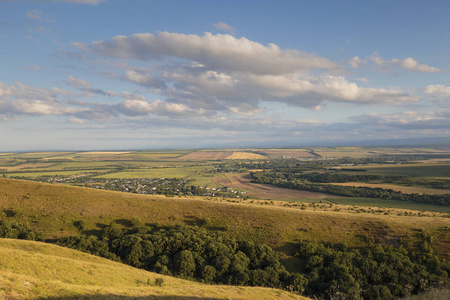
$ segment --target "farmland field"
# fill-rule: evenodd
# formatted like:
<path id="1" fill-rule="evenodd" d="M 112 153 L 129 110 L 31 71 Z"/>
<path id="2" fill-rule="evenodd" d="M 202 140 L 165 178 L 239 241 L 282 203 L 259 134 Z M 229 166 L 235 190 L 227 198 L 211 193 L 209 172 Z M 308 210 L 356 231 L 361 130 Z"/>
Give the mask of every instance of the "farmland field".
<path id="1" fill-rule="evenodd" d="M 363 187 L 377 188 L 390 189 L 404 193 L 411 194 L 450 194 L 450 190 L 442 189 L 436 189 L 416 187 L 403 186 L 399 185 L 389 184 L 376 184 L 356 182 L 348 182 L 344 183 L 332 183 L 330 184 L 346 186 Z"/>
<path id="2" fill-rule="evenodd" d="M 366 169 L 365 174 L 381 175 L 392 176 L 402 176 L 419 177 L 442 178 L 450 178 L 450 163 L 432 163 L 428 164 L 412 164 L 390 165 L 370 165 L 364 166 L 346 167 L 349 169 Z"/>
<path id="3" fill-rule="evenodd" d="M 262 150 L 260 151 L 270 156 L 288 158 L 314 158 L 318 156 L 311 153 L 311 152 L 304 149 L 270 149 L 266 150 Z"/>
<path id="4" fill-rule="evenodd" d="M 180 160 L 222 160 L 233 154 L 233 152 L 231 151 L 196 151 L 191 153 L 190 153 L 183 156 L 179 157 Z"/>
<path id="5" fill-rule="evenodd" d="M 216 177 L 212 179 L 212 181 L 234 188 L 238 190 L 247 191 L 246 195 L 247 195 L 263 199 L 275 200 L 280 199 L 319 199 L 323 198 L 334 197 L 333 195 L 323 193 L 319 193 L 304 191 L 290 189 L 278 187 L 271 185 L 264 185 L 251 182 L 251 177 L 247 174 L 234 174 L 227 174 L 223 177 Z"/>
<path id="6" fill-rule="evenodd" d="M 247 152 L 234 152 L 225 159 L 235 159 L 239 160 L 246 159 L 267 159 L 267 157 L 260 154 L 253 153 Z"/>
<path id="7" fill-rule="evenodd" d="M 96 177 L 103 178 L 159 178 L 163 177 L 168 178 L 183 178 L 188 176 L 194 173 L 202 171 L 208 167 L 202 166 L 196 166 L 192 167 L 188 166 L 189 167 L 169 168 L 163 168 L 141 169 L 132 169 L 122 172 L 112 173 L 98 176 Z"/>
<path id="8" fill-rule="evenodd" d="M 8 176 L 13 177 L 30 177 L 32 178 L 44 176 L 72 176 L 84 174 L 84 172 L 82 171 L 44 171 L 42 172 L 25 172 L 17 173 L 11 172 L 13 173 L 8 173 Z M 88 172 L 95 172 L 98 170 L 91 170 Z"/>
<path id="9" fill-rule="evenodd" d="M 325 148 L 314 148 L 315 153 L 324 157 L 337 158 L 348 157 L 352 158 L 371 157 L 382 155 L 434 155 L 438 154 L 445 155 L 450 155 L 450 152 L 448 148 L 439 149 L 427 148 L 420 148 L 406 147 L 400 148 L 378 147 L 335 147 Z"/>

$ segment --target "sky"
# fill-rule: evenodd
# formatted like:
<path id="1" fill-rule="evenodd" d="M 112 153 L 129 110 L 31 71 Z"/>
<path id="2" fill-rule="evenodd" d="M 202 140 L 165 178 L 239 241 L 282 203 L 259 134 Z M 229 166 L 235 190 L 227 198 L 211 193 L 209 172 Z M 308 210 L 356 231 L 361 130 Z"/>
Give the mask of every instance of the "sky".
<path id="1" fill-rule="evenodd" d="M 287 147 L 354 143 L 359 141 L 440 137 L 450 138 L 450 1 L 382 0 L 378 1 L 242 0 L 187 1 L 181 0 L 0 0 L 0 151 L 147 149 L 245 147 Z"/>

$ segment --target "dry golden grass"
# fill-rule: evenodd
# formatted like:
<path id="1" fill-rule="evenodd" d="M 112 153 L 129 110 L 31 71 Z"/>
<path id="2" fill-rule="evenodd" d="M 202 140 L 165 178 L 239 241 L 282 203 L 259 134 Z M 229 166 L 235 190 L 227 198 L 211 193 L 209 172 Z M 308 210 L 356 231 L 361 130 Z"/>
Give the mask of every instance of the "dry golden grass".
<path id="1" fill-rule="evenodd" d="M 207 285 L 174 278 L 134 268 L 126 265 L 65 248 L 43 243 L 28 241 L 0 239 L 0 299 L 40 299 L 50 297 L 54 298 L 115 299 L 209 299 L 307 299 L 300 296 L 280 290 L 265 288 Z M 153 285 L 156 278 L 163 278 L 163 287 Z"/>
<path id="2" fill-rule="evenodd" d="M 329 184 L 336 185 L 348 186 L 361 187 L 380 188 L 387 189 L 391 189 L 397 191 L 399 191 L 403 193 L 412 194 L 416 193 L 417 194 L 450 194 L 450 190 L 442 189 L 423 188 L 419 187 L 415 187 L 403 186 L 391 184 L 374 184 L 358 182 L 347 182 L 345 183 L 331 183 Z"/>
<path id="3" fill-rule="evenodd" d="M 236 160 L 245 159 L 267 159 L 267 157 L 259 154 L 247 152 L 233 152 L 231 155 L 226 158 L 227 159 L 238 159 Z"/>

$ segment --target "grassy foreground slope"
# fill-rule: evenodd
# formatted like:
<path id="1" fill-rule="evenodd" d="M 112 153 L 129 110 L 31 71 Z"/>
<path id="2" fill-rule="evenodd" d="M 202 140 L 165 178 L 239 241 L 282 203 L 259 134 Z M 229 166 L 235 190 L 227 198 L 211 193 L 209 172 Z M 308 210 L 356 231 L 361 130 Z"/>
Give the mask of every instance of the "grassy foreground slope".
<path id="1" fill-rule="evenodd" d="M 5 239 L 0 239 L 0 299 L 39 299 L 46 298 L 69 299 L 73 298 L 114 299 L 241 299 L 308 299 L 285 291 L 266 288 L 207 285 L 161 275 L 138 269 L 119 263 L 73 250 L 39 242 Z M 162 286 L 155 285 L 155 279 L 163 279 Z"/>
<path id="2" fill-rule="evenodd" d="M 192 197 L 188 198 L 140 195 L 59 185 L 7 179 L 0 179 L 0 218 L 17 221 L 42 232 L 45 238 L 57 238 L 63 236 L 76 235 L 80 233 L 74 223 L 83 219 L 85 225 L 83 230 L 95 232 L 113 221 L 126 226 L 133 217 L 139 217 L 142 223 L 158 223 L 162 225 L 199 225 L 214 230 L 221 230 L 237 239 L 266 243 L 283 255 L 292 256 L 296 250 L 289 246 L 301 239 L 319 242 L 346 243 L 350 246 L 357 246 L 365 243 L 364 237 L 373 236 L 377 242 L 387 245 L 397 245 L 401 238 L 413 236 L 421 229 L 433 236 L 438 253 L 448 257 L 450 250 L 450 244 L 448 232 L 449 218 L 441 216 L 417 216 L 390 214 L 376 214 L 361 210 L 337 211 L 330 209 L 309 208 L 303 211 L 297 206 L 292 208 L 270 205 L 232 203 L 213 198 L 215 201 Z"/>

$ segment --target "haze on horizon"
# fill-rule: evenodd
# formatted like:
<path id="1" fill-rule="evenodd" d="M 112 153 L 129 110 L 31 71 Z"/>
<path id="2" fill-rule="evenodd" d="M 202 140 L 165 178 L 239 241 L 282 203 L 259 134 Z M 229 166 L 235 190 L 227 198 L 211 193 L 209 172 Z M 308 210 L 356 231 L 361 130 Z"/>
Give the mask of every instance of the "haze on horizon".
<path id="1" fill-rule="evenodd" d="M 0 1 L 0 130 L 2 138 L 0 151 L 59 149 L 84 150 L 221 147 L 278 145 L 283 146 L 362 142 L 368 140 L 417 139 L 435 137 L 450 138 L 450 42 L 448 38 L 450 3 L 443 1 L 378 1 L 374 2 L 348 1 L 161 1 L 69 0 L 25 1 Z"/>

